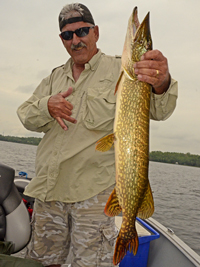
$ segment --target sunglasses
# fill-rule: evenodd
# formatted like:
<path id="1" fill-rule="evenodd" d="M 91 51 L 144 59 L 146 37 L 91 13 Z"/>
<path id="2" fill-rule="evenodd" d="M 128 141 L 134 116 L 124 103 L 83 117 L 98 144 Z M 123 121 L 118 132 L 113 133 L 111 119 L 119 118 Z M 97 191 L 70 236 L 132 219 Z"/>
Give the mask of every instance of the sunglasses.
<path id="1" fill-rule="evenodd" d="M 64 40 L 71 40 L 73 37 L 74 32 L 78 37 L 83 37 L 88 35 L 90 29 L 95 27 L 93 26 L 89 27 L 84 27 L 77 29 L 74 31 L 67 31 L 63 32 L 60 34 Z"/>

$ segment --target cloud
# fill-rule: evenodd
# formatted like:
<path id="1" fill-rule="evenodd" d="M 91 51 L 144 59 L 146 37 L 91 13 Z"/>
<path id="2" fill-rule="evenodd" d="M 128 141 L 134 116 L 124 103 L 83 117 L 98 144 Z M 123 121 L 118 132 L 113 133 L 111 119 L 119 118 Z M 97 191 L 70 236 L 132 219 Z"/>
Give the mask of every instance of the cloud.
<path id="1" fill-rule="evenodd" d="M 179 83 L 179 96 L 176 110 L 168 120 L 163 122 L 151 122 L 150 145 L 152 150 L 173 151 L 199 153 L 200 134 L 200 124 L 198 120 L 200 116 L 200 107 L 199 68 L 200 56 L 199 51 L 200 35 L 198 34 L 200 26 L 199 14 L 200 0 L 184 0 L 180 1 L 174 0 L 134 0 L 123 0 L 103 0 L 99 1 L 85 0 L 84 4 L 88 6 L 92 12 L 95 20 L 100 29 L 100 38 L 97 45 L 105 54 L 118 55 L 122 52 L 128 21 L 134 6 L 138 6 L 138 11 L 140 22 L 150 10 L 150 22 L 154 48 L 159 49 L 167 57 L 171 74 Z M 15 1 L 14 0 L 2 1 L 0 12 L 1 36 L 0 51 L 1 55 L 0 68 L 1 73 L 0 94 L 0 114 L 5 114 L 0 117 L 1 128 L 4 132 L 19 135 L 32 136 L 36 133 L 30 132 L 23 128 L 16 115 L 16 108 L 29 97 L 43 78 L 47 77 L 54 68 L 65 63 L 69 57 L 59 37 L 58 15 L 62 7 L 66 4 L 66 0 L 53 1 L 45 0 L 26 1 L 22 0 Z"/>
<path id="2" fill-rule="evenodd" d="M 18 86 L 15 90 L 15 91 L 20 92 L 24 94 L 24 93 L 29 95 L 32 94 L 35 89 L 35 85 L 31 84 L 31 85 L 22 86 Z"/>
<path id="3" fill-rule="evenodd" d="M 39 81 L 40 81 L 44 78 L 48 76 L 50 74 L 49 71 L 50 70 L 40 70 L 37 74 L 37 76 L 36 76 Z"/>

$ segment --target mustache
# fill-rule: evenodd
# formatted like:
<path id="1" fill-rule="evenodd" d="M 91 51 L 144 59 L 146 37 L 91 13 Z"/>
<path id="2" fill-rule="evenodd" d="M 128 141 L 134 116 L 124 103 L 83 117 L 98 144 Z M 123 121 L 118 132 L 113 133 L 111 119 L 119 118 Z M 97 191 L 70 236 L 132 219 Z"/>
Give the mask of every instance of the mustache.
<path id="1" fill-rule="evenodd" d="M 76 45 L 72 44 L 71 47 L 72 50 L 77 49 L 82 47 L 86 47 L 86 45 L 82 42 L 81 42 Z"/>

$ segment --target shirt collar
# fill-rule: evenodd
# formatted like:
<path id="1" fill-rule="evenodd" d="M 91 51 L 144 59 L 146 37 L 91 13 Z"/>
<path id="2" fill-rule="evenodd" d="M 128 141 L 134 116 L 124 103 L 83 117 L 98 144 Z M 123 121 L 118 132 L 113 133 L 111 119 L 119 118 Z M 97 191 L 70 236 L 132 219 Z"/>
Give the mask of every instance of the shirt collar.
<path id="1" fill-rule="evenodd" d="M 93 71 L 97 69 L 99 62 L 100 56 L 101 58 L 102 53 L 100 49 L 98 49 L 98 52 L 93 56 L 89 62 L 85 64 L 85 70 L 89 70 L 89 69 L 93 70 Z M 69 72 L 73 73 L 72 72 L 72 69 L 73 61 L 71 57 L 66 63 L 63 68 L 64 68 L 64 72 L 70 73 Z"/>
<path id="2" fill-rule="evenodd" d="M 89 62 L 85 64 L 85 69 L 87 69 L 96 70 L 98 66 L 100 57 L 101 57 L 101 53 L 102 55 L 100 48 L 97 53 L 93 56 Z"/>

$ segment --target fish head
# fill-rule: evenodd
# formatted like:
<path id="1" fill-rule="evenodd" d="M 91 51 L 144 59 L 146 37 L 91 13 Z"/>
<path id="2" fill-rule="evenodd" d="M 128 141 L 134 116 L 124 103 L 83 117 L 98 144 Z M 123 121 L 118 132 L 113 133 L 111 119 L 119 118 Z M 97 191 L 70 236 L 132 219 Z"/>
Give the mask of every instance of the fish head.
<path id="1" fill-rule="evenodd" d="M 152 50 L 152 40 L 150 30 L 150 24 L 149 20 L 150 14 L 148 11 L 148 13 L 141 24 L 140 25 L 135 33 L 132 44 L 132 60 L 135 61 L 140 61 L 143 54 L 150 50 Z M 134 19 L 135 18 L 131 19 L 134 20 Z"/>
<path id="2" fill-rule="evenodd" d="M 125 39 L 122 56 L 122 66 L 125 66 L 130 65 L 130 64 L 132 60 L 132 51 L 134 43 L 134 36 L 140 24 L 138 18 L 137 11 L 137 7 L 135 7 L 133 11 L 131 16 L 128 21 L 128 25 Z"/>
<path id="3" fill-rule="evenodd" d="M 152 49 L 152 42 L 150 30 L 149 16 L 150 14 L 148 13 L 141 24 L 140 23 L 138 17 L 137 7 L 135 7 L 129 19 L 125 41 L 122 56 L 122 68 L 125 67 L 128 71 L 130 75 L 134 77 L 135 76 L 133 67 L 134 63 L 140 61 L 142 55 L 147 51 Z"/>

